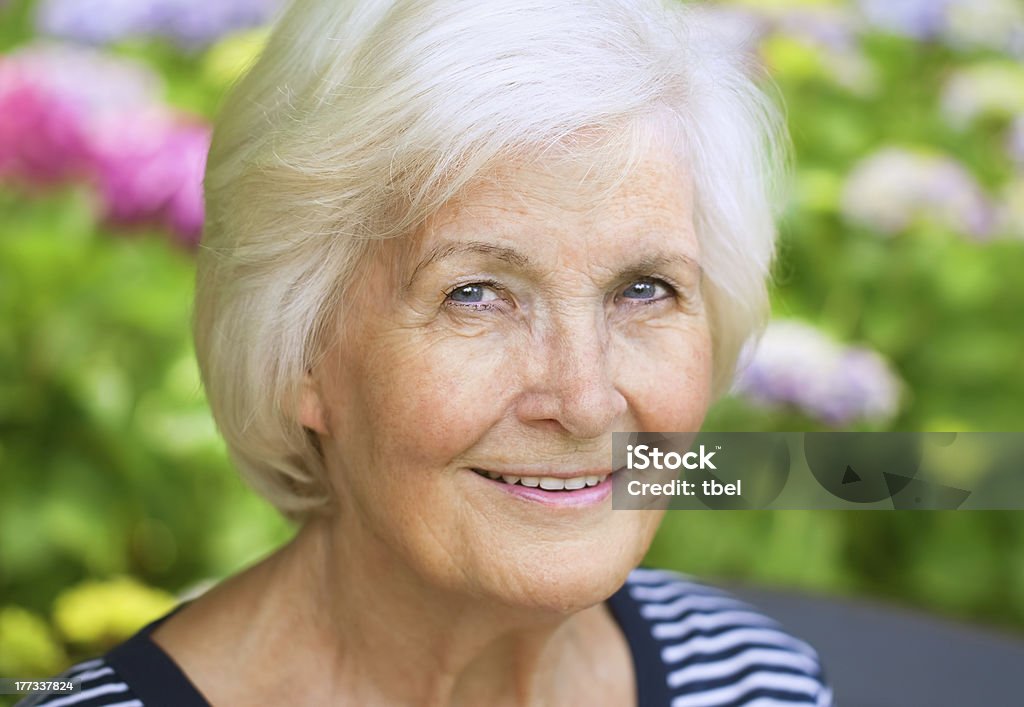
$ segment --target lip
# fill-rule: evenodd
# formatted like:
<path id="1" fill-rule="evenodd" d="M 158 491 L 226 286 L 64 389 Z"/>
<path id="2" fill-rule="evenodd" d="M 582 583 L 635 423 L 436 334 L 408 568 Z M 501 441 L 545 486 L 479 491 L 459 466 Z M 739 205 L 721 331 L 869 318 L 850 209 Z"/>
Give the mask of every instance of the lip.
<path id="1" fill-rule="evenodd" d="M 564 471 L 544 469 L 536 470 L 505 470 L 499 471 L 491 469 L 474 468 L 480 471 L 498 473 L 501 475 L 534 478 L 551 477 L 565 480 L 587 476 L 607 476 L 614 472 L 608 468 L 604 467 L 597 467 L 597 468 L 578 470 L 570 470 Z"/>
<path id="2" fill-rule="evenodd" d="M 478 473 L 472 469 L 465 470 L 481 482 L 499 490 L 529 502 L 555 508 L 581 508 L 599 505 L 611 495 L 614 473 L 602 470 L 562 472 L 546 471 L 542 474 L 506 474 L 522 476 L 547 476 L 563 479 L 569 479 L 589 475 L 600 476 L 608 474 L 606 478 L 596 485 L 574 490 L 547 491 L 539 487 L 529 487 L 518 484 L 509 484 L 499 479 L 491 479 Z"/>

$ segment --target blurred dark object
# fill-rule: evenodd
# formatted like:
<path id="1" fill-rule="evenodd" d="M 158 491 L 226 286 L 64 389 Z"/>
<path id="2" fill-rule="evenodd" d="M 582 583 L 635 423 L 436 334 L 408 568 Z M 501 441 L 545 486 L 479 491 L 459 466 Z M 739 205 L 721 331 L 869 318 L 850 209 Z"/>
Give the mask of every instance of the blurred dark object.
<path id="1" fill-rule="evenodd" d="M 729 587 L 734 595 L 758 607 L 818 650 L 840 707 L 965 707 L 973 705 L 1000 707 L 1021 704 L 1020 675 L 1024 665 L 1024 639 L 882 604 L 747 587 Z"/>

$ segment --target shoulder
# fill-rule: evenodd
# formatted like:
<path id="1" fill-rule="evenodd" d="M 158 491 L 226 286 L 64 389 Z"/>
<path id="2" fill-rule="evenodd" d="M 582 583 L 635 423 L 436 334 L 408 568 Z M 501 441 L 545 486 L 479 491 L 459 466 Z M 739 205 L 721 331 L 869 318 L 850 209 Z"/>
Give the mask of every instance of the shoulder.
<path id="1" fill-rule="evenodd" d="M 15 704 L 16 707 L 144 707 L 144 704 L 115 669 L 105 658 L 96 658 L 77 663 L 60 674 L 48 679 L 55 681 L 71 681 L 79 683 L 77 691 L 71 693 L 51 692 L 34 692 Z"/>
<path id="2" fill-rule="evenodd" d="M 788 633 L 779 623 L 724 591 L 706 585 L 688 576 L 668 570 L 637 568 L 610 603 L 632 648 L 647 652 L 646 666 L 637 666 L 647 680 L 662 680 L 667 701 L 672 707 L 713 707 L 729 705 L 756 705 L 761 706 L 806 705 L 833 707 L 834 699 L 817 652 L 810 645 Z"/>

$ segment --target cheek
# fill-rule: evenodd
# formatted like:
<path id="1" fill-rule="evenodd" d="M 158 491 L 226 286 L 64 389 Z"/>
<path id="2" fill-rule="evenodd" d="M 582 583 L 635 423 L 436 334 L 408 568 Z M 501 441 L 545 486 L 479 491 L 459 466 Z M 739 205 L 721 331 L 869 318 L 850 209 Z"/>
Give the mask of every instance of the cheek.
<path id="1" fill-rule="evenodd" d="M 411 464 L 432 466 L 443 465 L 471 446 L 496 424 L 508 407 L 507 393 L 511 383 L 510 367 L 501 346 L 485 337 L 442 339 L 418 333 L 405 332 L 405 341 L 391 341 L 367 357 L 368 364 L 361 386 L 366 392 L 369 429 L 378 435 L 378 451 Z"/>
<path id="2" fill-rule="evenodd" d="M 711 402 L 712 361 L 710 335 L 705 326 L 700 325 L 673 332 L 662 332 L 644 342 L 643 355 L 634 348 L 627 357 L 623 375 L 623 388 L 637 416 L 637 422 L 642 430 L 655 431 L 694 431 L 700 428 Z"/>

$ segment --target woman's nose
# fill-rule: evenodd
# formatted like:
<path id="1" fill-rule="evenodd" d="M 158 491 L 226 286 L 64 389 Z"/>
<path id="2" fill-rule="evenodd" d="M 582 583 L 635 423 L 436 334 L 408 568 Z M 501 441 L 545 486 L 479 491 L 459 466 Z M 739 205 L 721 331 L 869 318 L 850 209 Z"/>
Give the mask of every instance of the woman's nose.
<path id="1" fill-rule="evenodd" d="M 613 359 L 607 331 L 602 322 L 584 317 L 560 322 L 534 341 L 527 368 L 526 386 L 519 400 L 517 413 L 525 423 L 555 422 L 578 439 L 598 438 L 610 432 L 628 409 L 627 401 L 617 386 L 616 365 Z"/>

